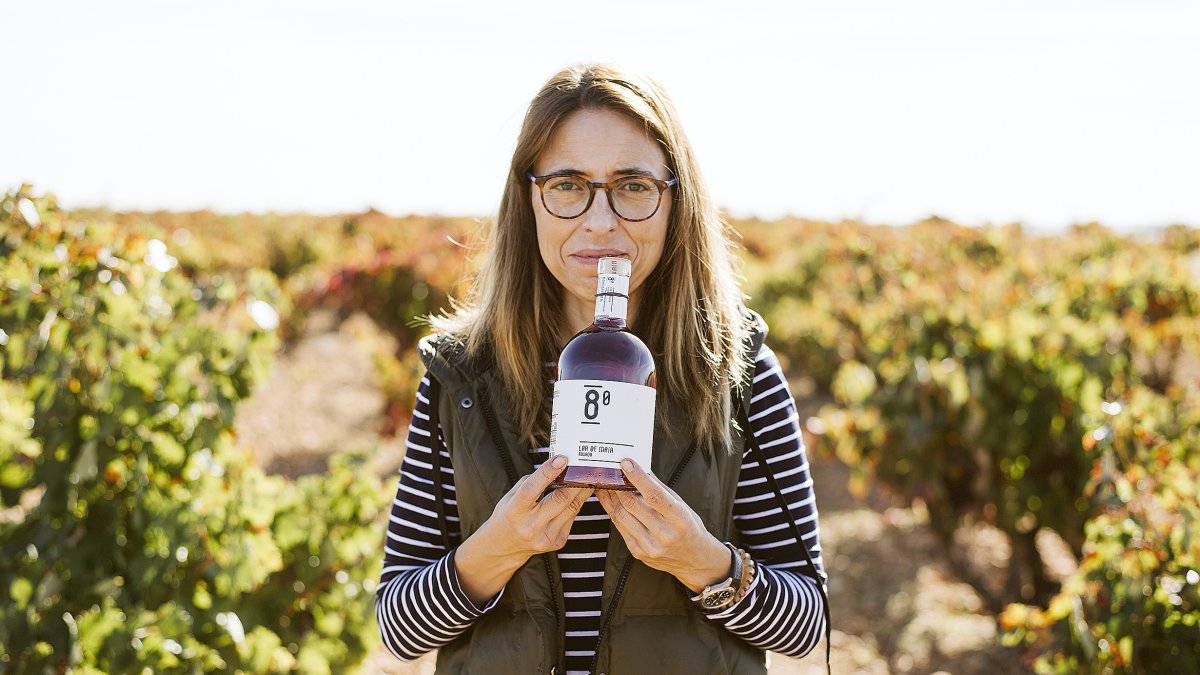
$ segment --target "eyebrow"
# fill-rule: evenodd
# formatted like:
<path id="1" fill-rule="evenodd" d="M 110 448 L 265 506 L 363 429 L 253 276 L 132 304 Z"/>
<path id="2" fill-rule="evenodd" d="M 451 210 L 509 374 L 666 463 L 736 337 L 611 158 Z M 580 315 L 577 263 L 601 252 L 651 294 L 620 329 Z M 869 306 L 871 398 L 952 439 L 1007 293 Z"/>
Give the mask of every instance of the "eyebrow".
<path id="1" fill-rule="evenodd" d="M 655 178 L 654 174 L 650 171 L 644 169 L 633 167 L 619 168 L 611 173 L 622 176 L 629 175 L 643 176 L 653 178 Z M 549 176 L 570 176 L 587 177 L 588 174 L 581 170 L 569 168 L 545 174 Z"/>

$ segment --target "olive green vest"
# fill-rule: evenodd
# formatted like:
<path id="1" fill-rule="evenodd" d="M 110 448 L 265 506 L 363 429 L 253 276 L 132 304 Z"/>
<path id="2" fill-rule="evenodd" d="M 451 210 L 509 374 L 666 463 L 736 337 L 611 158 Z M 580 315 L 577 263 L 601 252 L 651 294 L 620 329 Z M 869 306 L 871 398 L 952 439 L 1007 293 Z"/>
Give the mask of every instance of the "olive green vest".
<path id="1" fill-rule="evenodd" d="M 766 673 L 765 654 L 702 615 L 688 598 L 689 591 L 670 574 L 652 569 L 631 556 L 621 536 L 613 529 L 609 538 L 601 606 L 604 617 L 612 615 L 597 654 L 595 673 L 626 675 L 653 673 L 699 675 Z M 485 522 L 511 485 L 509 470 L 523 476 L 535 470 L 525 443 L 521 442 L 508 399 L 492 368 L 475 366 L 443 335 L 423 338 L 418 349 L 429 374 L 439 382 L 438 415 L 454 470 L 457 505 L 464 540 Z M 487 674 L 564 673 L 564 605 L 559 567 L 555 554 L 532 557 L 510 580 L 500 601 L 467 631 L 439 650 L 436 673 Z M 732 523 L 732 511 L 741 461 L 741 451 L 728 454 L 692 448 L 691 426 L 675 406 L 668 409 L 669 426 L 655 426 L 652 470 L 664 483 L 683 464 L 672 488 L 694 509 L 710 532 L 720 540 L 737 543 L 738 534 Z M 752 359 L 765 338 L 765 325 L 757 314 L 747 312 L 756 330 L 747 348 Z M 611 603 L 627 561 L 630 567 L 617 605 Z M 504 440 L 502 449 L 492 439 L 497 434 Z"/>

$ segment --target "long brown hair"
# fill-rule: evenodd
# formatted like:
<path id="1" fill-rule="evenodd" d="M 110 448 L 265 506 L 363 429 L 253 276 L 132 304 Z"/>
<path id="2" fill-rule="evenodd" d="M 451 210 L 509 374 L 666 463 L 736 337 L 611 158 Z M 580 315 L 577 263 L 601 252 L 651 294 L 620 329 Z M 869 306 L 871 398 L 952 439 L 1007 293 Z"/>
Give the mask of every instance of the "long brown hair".
<path id="1" fill-rule="evenodd" d="M 582 109 L 607 109 L 623 114 L 641 124 L 664 149 L 669 169 L 680 181 L 669 193 L 673 199 L 662 257 L 639 291 L 639 307 L 658 307 L 657 312 L 636 313 L 633 328 L 656 356 L 660 415 L 668 398 L 684 408 L 701 448 L 732 449 L 730 387 L 741 382 L 750 365 L 742 352 L 747 333 L 729 231 L 712 204 L 689 142 L 670 101 L 659 84 L 608 65 L 584 65 L 567 68 L 552 76 L 530 103 L 518 138 L 497 218 L 486 231 L 483 264 L 465 300 L 449 315 L 430 318 L 434 328 L 459 337 L 473 356 L 491 354 L 499 377 L 510 395 L 524 438 L 533 445 L 546 443 L 550 400 L 545 364 L 555 362 L 568 335 L 564 335 L 563 289 L 540 259 L 528 174 L 558 125 L 567 115 Z"/>

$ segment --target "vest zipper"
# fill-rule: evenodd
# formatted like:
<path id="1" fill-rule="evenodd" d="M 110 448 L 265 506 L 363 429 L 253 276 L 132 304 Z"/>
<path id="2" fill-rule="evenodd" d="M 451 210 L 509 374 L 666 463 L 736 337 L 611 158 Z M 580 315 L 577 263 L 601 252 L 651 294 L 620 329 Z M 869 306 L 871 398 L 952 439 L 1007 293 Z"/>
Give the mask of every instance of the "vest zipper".
<path id="1" fill-rule="evenodd" d="M 444 496 L 442 482 L 442 460 L 441 453 L 443 446 L 440 430 L 440 411 L 439 407 L 440 395 L 440 382 L 430 374 L 429 379 L 430 384 L 427 390 L 430 402 L 428 414 L 431 428 L 431 462 L 433 478 L 433 487 L 436 504 L 436 508 L 443 545 L 448 551 L 453 547 L 447 532 Z"/>
<path id="2" fill-rule="evenodd" d="M 486 386 L 480 392 L 480 402 L 489 432 L 502 460 L 510 486 L 515 485 L 519 478 L 497 421 L 488 401 Z M 555 641 L 561 639 L 563 633 L 562 620 L 559 611 L 551 561 L 548 553 L 541 554 L 550 590 L 554 596 L 553 608 L 556 628 Z M 565 655 L 560 652 L 564 650 L 558 649 L 560 665 L 565 661 Z"/>

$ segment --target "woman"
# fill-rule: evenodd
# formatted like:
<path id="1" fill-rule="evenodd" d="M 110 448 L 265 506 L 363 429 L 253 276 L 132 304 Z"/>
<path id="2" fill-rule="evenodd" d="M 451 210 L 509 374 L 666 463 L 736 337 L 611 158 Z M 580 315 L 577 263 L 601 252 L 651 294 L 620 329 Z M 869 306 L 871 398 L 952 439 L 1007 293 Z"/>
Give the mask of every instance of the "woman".
<path id="1" fill-rule="evenodd" d="M 533 100 L 523 123 L 485 263 L 465 304 L 433 322 L 440 332 L 420 344 L 427 373 L 420 386 L 387 539 L 376 613 L 384 643 L 403 660 L 439 648 L 438 672 L 539 673 L 763 673 L 766 649 L 799 657 L 815 647 L 827 623 L 815 503 L 795 407 L 775 356 L 763 343 L 765 324 L 742 305 L 726 231 L 710 203 L 694 157 L 671 104 L 657 84 L 606 66 L 568 68 L 554 76 Z M 622 467 L 638 493 L 562 488 L 545 493 L 564 461 L 546 455 L 553 364 L 567 340 L 592 322 L 598 255 L 622 255 L 631 259 L 630 326 L 653 351 L 658 367 L 658 403 L 652 467 Z M 624 213 L 611 188 L 590 185 L 633 176 L 651 179 L 661 198 L 652 215 Z M 582 214 L 550 213 L 542 196 L 548 176 L 577 177 L 567 188 L 593 191 Z"/>

